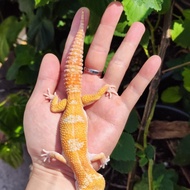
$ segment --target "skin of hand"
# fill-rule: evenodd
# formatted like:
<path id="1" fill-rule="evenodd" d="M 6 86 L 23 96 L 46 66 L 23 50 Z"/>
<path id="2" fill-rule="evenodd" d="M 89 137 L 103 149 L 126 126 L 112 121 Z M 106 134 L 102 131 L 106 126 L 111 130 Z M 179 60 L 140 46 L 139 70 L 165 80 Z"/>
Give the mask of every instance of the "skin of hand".
<path id="1" fill-rule="evenodd" d="M 62 59 L 61 64 L 55 55 L 51 54 L 46 54 L 43 59 L 41 65 L 38 78 L 33 92 L 26 106 L 24 117 L 24 128 L 27 146 L 28 151 L 31 157 L 33 165 L 33 170 L 28 184 L 27 189 L 47 189 L 51 185 L 58 189 L 74 189 L 74 179 L 73 174 L 69 167 L 55 160 L 50 163 L 44 163 L 41 154 L 43 149 L 56 151 L 60 153 L 62 152 L 61 148 L 58 125 L 61 114 L 50 112 L 50 104 L 43 95 L 49 87 L 51 92 L 56 92 L 61 99 L 66 98 L 64 84 L 64 79 L 63 74 L 66 58 L 74 37 L 79 27 L 81 11 L 84 10 L 85 16 L 85 28 L 87 27 L 89 15 L 89 10 L 86 8 L 82 8 L 76 13 L 65 47 Z M 87 113 L 89 126 L 88 137 L 89 140 L 88 145 L 90 153 L 97 153 L 104 152 L 107 156 L 111 154 L 119 139 L 131 110 L 159 68 L 161 61 L 159 56 L 154 55 L 147 60 L 141 69 L 125 90 L 120 96 L 113 95 L 111 99 L 107 97 L 103 97 L 92 105 L 85 107 Z M 96 92 L 105 84 L 115 85 L 117 91 L 133 55 L 138 45 L 145 30 L 144 25 L 139 22 L 135 22 L 130 28 L 123 41 L 111 61 L 103 78 L 85 73 L 83 74 L 82 85 L 82 94 L 92 94 Z M 122 5 L 118 2 L 112 2 L 107 8 L 104 13 L 92 43 L 90 47 L 84 63 L 86 67 L 102 71 L 107 57 L 115 28 L 118 22 L 123 9 Z M 94 167 L 98 170 L 98 163 L 94 163 Z M 32 181 L 39 185 L 34 187 Z M 40 183 L 45 183 L 49 183 L 41 186 Z"/>

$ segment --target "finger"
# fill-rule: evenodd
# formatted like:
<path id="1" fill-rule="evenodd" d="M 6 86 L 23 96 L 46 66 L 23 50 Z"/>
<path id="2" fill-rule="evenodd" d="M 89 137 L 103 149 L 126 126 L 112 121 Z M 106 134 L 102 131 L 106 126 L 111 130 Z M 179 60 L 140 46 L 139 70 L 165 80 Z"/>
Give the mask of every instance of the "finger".
<path id="1" fill-rule="evenodd" d="M 122 94 L 121 97 L 122 99 L 125 103 L 129 112 L 133 108 L 137 101 L 140 97 L 147 86 L 155 75 L 159 68 L 161 63 L 161 60 L 159 56 L 154 55 L 148 59 L 141 69 L 135 77 L 130 83 L 127 88 Z"/>
<path id="2" fill-rule="evenodd" d="M 109 5 L 104 13 L 99 26 L 95 35 L 92 43 L 87 54 L 85 62 L 85 66 L 88 68 L 92 68 L 96 70 L 102 71 L 103 70 L 107 55 L 109 51 L 110 45 L 113 35 L 114 31 L 119 19 L 121 14 L 123 10 L 122 4 L 118 2 L 114 2 Z"/>
<path id="3" fill-rule="evenodd" d="M 115 85 L 118 88 L 120 84 L 132 58 L 135 51 L 140 41 L 143 34 L 144 34 L 145 28 L 143 24 L 139 22 L 135 22 L 130 28 L 126 36 L 110 62 L 105 74 L 104 79 L 106 82 L 106 83 Z"/>
<path id="4" fill-rule="evenodd" d="M 61 70 L 64 70 L 65 63 L 67 58 L 68 53 L 71 47 L 73 41 L 79 28 L 81 20 L 81 15 L 83 10 L 84 12 L 84 30 L 86 30 L 89 19 L 89 14 L 90 14 L 88 9 L 84 7 L 83 7 L 79 9 L 75 15 L 73 20 L 69 34 L 67 39 L 66 42 L 63 54 L 61 64 L 62 62 Z"/>
<path id="5" fill-rule="evenodd" d="M 59 61 L 55 55 L 51 54 L 46 54 L 43 59 L 41 64 L 37 80 L 35 87 L 32 94 L 31 99 L 33 98 L 37 100 L 38 100 L 41 98 L 45 100 L 44 96 L 43 98 L 43 93 L 49 88 L 51 92 L 54 92 L 58 82 L 59 78 L 60 65 Z"/>

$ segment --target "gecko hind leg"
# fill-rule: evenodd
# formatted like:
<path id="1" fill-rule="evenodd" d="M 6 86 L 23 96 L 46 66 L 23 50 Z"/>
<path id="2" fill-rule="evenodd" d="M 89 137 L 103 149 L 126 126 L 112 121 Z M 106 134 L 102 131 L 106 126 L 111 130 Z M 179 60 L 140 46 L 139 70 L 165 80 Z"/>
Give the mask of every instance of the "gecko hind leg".
<path id="1" fill-rule="evenodd" d="M 63 163 L 67 164 L 67 162 L 63 155 L 57 152 L 53 151 L 48 151 L 44 149 L 42 151 L 41 157 L 43 157 L 43 161 L 46 162 L 46 161 L 50 162 L 52 160 L 50 159 L 55 159 Z"/>
<path id="2" fill-rule="evenodd" d="M 100 166 L 101 168 L 105 168 L 105 167 L 110 160 L 108 156 L 107 158 L 104 153 L 94 154 L 88 153 L 89 160 L 92 162 L 99 161 L 100 161 L 101 165 Z"/>

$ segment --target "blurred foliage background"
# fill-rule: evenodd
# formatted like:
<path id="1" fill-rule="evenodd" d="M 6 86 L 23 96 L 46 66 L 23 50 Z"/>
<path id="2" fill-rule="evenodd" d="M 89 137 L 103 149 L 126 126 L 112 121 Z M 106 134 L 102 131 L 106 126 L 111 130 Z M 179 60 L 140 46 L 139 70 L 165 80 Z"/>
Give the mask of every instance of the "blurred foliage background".
<path id="1" fill-rule="evenodd" d="M 122 82 L 119 93 L 123 91 L 148 57 L 154 54 L 160 55 L 163 61 L 162 67 L 139 101 L 131 114 L 121 137 L 116 147 L 111 156 L 111 161 L 109 165 L 106 169 L 101 171 L 107 180 L 107 189 L 150 190 L 185 190 L 190 188 L 190 128 L 189 124 L 190 106 L 190 2 L 183 0 L 140 0 L 121 0 L 124 10 L 115 32 L 105 67 L 105 71 L 108 64 L 124 37 L 131 24 L 136 21 L 140 21 L 144 23 L 146 27 L 146 31 L 136 52 L 129 68 Z M 91 13 L 90 21 L 85 40 L 85 53 L 87 52 L 103 13 L 111 0 L 98 0 L 94 1 L 86 0 L 77 0 L 73 1 L 65 0 L 0 0 L 0 158 L 14 167 L 19 167 L 23 161 L 22 154 L 23 146 L 25 142 L 23 130 L 23 115 L 26 103 L 29 98 L 36 81 L 41 60 L 44 55 L 49 52 L 54 53 L 60 60 L 63 52 L 65 42 L 70 28 L 73 17 L 76 12 L 81 6 L 85 6 L 89 8 Z"/>

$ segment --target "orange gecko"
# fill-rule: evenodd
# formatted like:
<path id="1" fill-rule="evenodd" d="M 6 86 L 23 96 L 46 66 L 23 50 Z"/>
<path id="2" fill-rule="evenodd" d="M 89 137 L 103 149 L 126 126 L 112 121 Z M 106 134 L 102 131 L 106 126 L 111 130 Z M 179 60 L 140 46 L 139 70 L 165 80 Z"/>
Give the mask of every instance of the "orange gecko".
<path id="1" fill-rule="evenodd" d="M 67 58 L 66 64 L 64 72 L 66 93 L 68 98 L 60 100 L 56 94 L 57 93 L 51 94 L 49 90 L 44 96 L 49 100 L 51 100 L 51 104 L 50 108 L 52 112 L 61 112 L 63 113 L 61 117 L 59 125 L 60 129 L 61 144 L 62 146 L 63 154 L 53 151 L 42 150 L 43 152 L 41 156 L 44 157 L 44 161 L 54 158 L 68 165 L 72 170 L 74 174 L 76 181 L 76 190 L 103 190 L 105 187 L 105 181 L 102 175 L 98 173 L 91 165 L 91 161 L 99 160 L 103 168 L 110 159 L 105 157 L 104 153 L 96 154 L 92 154 L 88 153 L 87 140 L 88 122 L 85 110 L 84 109 L 85 106 L 95 102 L 99 99 L 105 94 L 110 98 L 112 94 L 117 94 L 114 89 L 114 86 L 110 85 L 106 85 L 101 88 L 96 94 L 82 95 L 81 92 L 82 84 L 81 84 L 83 64 L 83 58 L 84 30 L 84 11 L 82 11 L 81 16 L 80 26 L 78 31 L 75 37 Z"/>

